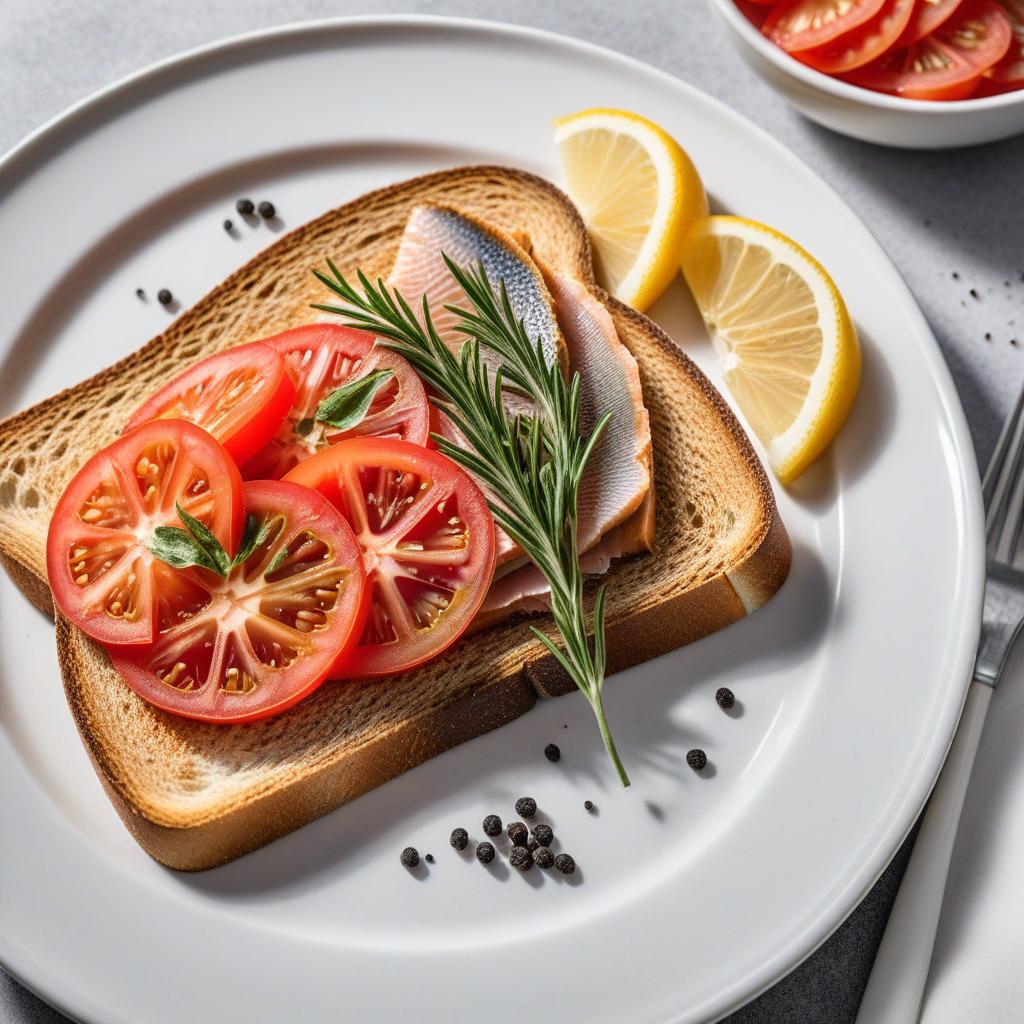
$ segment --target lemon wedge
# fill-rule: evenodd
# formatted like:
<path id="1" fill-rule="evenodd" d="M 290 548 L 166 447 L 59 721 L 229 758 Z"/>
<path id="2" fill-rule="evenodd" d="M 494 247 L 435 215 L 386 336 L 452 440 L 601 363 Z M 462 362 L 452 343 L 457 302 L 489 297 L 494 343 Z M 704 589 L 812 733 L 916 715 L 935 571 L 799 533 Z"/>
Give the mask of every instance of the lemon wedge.
<path id="1" fill-rule="evenodd" d="M 644 310 L 660 295 L 678 272 L 678 255 L 686 231 L 709 211 L 702 182 L 691 160 L 675 140 L 656 124 L 633 113 L 610 109 L 592 109 L 556 120 L 555 136 L 566 188 L 585 220 L 595 252 L 595 262 L 599 280 L 613 295 L 637 309 Z"/>
<path id="2" fill-rule="evenodd" d="M 856 396 L 860 375 L 860 351 L 856 332 L 840 293 L 823 267 L 795 242 L 766 225 L 734 216 L 713 216 L 702 219 L 686 238 L 681 267 L 720 356 L 725 382 L 752 430 L 765 446 L 770 463 L 781 482 L 790 484 L 828 446 L 843 424 Z"/>

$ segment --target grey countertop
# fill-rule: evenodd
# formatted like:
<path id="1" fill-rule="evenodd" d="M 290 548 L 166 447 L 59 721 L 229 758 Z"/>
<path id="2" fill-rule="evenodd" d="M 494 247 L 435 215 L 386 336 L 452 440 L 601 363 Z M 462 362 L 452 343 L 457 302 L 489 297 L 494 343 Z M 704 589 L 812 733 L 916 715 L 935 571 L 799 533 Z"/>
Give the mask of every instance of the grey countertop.
<path id="1" fill-rule="evenodd" d="M 910 285 L 933 328 L 952 371 L 982 461 L 988 454 L 1024 375 L 1024 139 L 941 153 L 885 149 L 839 137 L 800 118 L 740 63 L 703 0 L 575 0 L 374 0 L 252 0 L 217 4 L 195 0 L 0 0 L 0 151 L 87 94 L 155 60 L 222 37 L 285 22 L 354 14 L 413 13 L 460 15 L 520 23 L 571 35 L 624 52 L 684 79 L 720 99 L 770 131 L 835 187 L 878 237 Z M 773 989 L 731 1018 L 731 1024 L 843 1024 L 852 1020 L 910 848 L 906 846 L 858 910 L 819 952 Z M 4 1024 L 57 1024 L 66 1020 L 0 971 L 0 1021 Z"/>

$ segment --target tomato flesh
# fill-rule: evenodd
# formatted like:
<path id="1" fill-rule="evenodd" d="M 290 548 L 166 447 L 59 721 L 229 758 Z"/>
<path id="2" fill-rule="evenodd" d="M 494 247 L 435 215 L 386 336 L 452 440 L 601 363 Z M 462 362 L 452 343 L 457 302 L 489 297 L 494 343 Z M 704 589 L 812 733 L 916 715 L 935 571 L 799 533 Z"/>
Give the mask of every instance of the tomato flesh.
<path id="1" fill-rule="evenodd" d="M 366 610 L 361 552 L 346 521 L 322 495 L 283 481 L 257 481 L 244 485 L 245 512 L 270 525 L 270 535 L 244 562 L 231 569 L 226 580 L 201 567 L 175 570 L 182 583 L 166 601 L 155 642 L 147 647 L 112 650 L 112 661 L 128 685 L 147 701 L 173 714 L 214 723 L 243 723 L 285 711 L 319 686 L 358 638 Z"/>
<path id="2" fill-rule="evenodd" d="M 882 8 L 885 0 L 781 0 L 772 10 L 762 28 L 762 32 L 780 47 L 791 53 L 823 46 L 874 18 Z"/>
<path id="3" fill-rule="evenodd" d="M 410 364 L 400 356 L 374 344 L 374 335 L 333 324 L 311 324 L 288 331 L 264 342 L 282 356 L 296 386 L 296 397 L 273 438 L 242 468 L 245 479 L 278 479 L 315 453 L 350 437 L 369 436 L 398 439 L 421 445 L 427 444 L 430 406 L 422 382 Z M 377 370 L 390 370 L 391 376 L 378 387 L 365 418 L 347 431 L 315 420 L 316 409 L 324 399 L 343 384 Z"/>
<path id="4" fill-rule="evenodd" d="M 961 4 L 963 0 L 917 0 L 917 4 L 904 32 L 895 45 L 899 47 L 908 46 L 935 31 L 953 15 Z"/>
<path id="5" fill-rule="evenodd" d="M 904 32 L 914 10 L 915 0 L 886 0 L 885 5 L 872 19 L 823 46 L 798 52 L 793 55 L 802 62 L 824 73 L 837 74 L 849 71 L 868 63 L 887 51 Z"/>
<path id="6" fill-rule="evenodd" d="M 201 426 L 223 445 L 240 465 L 262 448 L 276 433 L 294 400 L 295 388 L 281 355 L 269 346 L 256 342 L 223 351 L 200 361 L 159 389 L 131 418 L 126 430 L 153 419 L 184 419 Z"/>
<path id="7" fill-rule="evenodd" d="M 1001 60 L 985 72 L 985 85 L 996 91 L 1009 91 L 1024 87 L 1024 0 L 999 0 L 1010 22 L 1012 31 L 1012 40 L 1007 52 Z"/>
<path id="8" fill-rule="evenodd" d="M 875 61 L 844 76 L 847 81 L 868 88 L 909 98 L 928 100 L 953 100 L 967 98 L 975 92 L 983 73 L 1002 58 L 1009 48 L 1012 37 L 1010 22 L 1003 10 L 994 0 L 965 0 L 954 16 L 935 32 L 909 47 L 891 51 Z"/>
<path id="9" fill-rule="evenodd" d="M 236 550 L 243 524 L 240 474 L 229 454 L 205 431 L 186 421 L 155 420 L 123 435 L 88 461 L 73 478 L 55 508 L 47 538 L 47 569 L 55 604 L 66 617 L 93 638 L 107 644 L 142 645 L 153 641 L 165 604 L 180 586 L 176 572 L 153 556 L 147 547 L 158 525 L 180 525 L 176 503 L 209 528 L 227 552 Z"/>
<path id="10" fill-rule="evenodd" d="M 363 553 L 370 593 L 368 617 L 359 642 L 348 658 L 339 660 L 335 672 L 349 678 L 389 675 L 412 668 L 439 654 L 461 635 L 483 602 L 492 578 L 495 557 L 494 524 L 482 491 L 466 472 L 441 453 L 399 440 L 366 439 L 345 440 L 312 456 L 289 473 L 286 480 L 317 490 L 336 506 L 352 526 Z"/>

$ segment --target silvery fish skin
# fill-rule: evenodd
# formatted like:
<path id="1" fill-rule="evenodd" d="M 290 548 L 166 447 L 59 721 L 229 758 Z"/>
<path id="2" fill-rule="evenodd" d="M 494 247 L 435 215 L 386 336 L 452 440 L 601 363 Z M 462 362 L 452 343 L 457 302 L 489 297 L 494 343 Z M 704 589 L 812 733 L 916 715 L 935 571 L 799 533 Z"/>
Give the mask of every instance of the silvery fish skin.
<path id="1" fill-rule="evenodd" d="M 459 348 L 466 336 L 454 329 L 459 319 L 443 307 L 447 304 L 469 306 L 465 295 L 452 277 L 442 258 L 442 252 L 460 267 L 474 271 L 482 265 L 497 293 L 503 283 L 516 317 L 522 320 L 528 336 L 535 342 L 540 341 L 550 366 L 556 359 L 565 367 L 565 345 L 558 324 L 552 300 L 541 275 L 531 259 L 513 239 L 499 230 L 444 206 L 424 204 L 414 207 L 409 216 L 388 282 L 419 313 L 425 295 L 430 306 L 431 317 L 440 336 L 450 347 Z"/>

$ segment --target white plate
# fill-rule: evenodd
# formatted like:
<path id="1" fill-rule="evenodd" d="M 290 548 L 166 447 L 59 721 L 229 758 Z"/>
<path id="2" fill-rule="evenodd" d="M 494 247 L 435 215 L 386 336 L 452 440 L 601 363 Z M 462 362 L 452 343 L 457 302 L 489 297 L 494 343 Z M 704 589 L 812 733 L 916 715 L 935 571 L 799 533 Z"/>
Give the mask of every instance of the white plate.
<path id="1" fill-rule="evenodd" d="M 780 506 L 796 546 L 791 579 L 762 612 L 720 634 L 616 677 L 606 687 L 608 710 L 635 784 L 618 790 L 582 699 L 551 700 L 505 728 L 456 749 L 291 836 L 219 870 L 190 876 L 168 872 L 140 852 L 107 802 L 77 738 L 58 683 L 50 626 L 4 578 L 0 588 L 0 776 L 5 794 L 0 859 L 0 957 L 23 980 L 67 1012 L 92 1022 L 417 1020 L 425 1024 L 480 1015 L 494 1021 L 693 1022 L 713 1020 L 782 976 L 831 932 L 876 879 L 923 806 L 955 727 L 975 646 L 982 580 L 980 501 L 971 447 L 950 379 L 920 312 L 880 247 L 836 195 L 776 142 L 708 97 L 661 73 L 609 52 L 534 31 L 466 22 L 402 18 L 307 24 L 234 40 L 158 66 L 84 103 L 28 140 L 0 166 L 1 408 L 11 412 L 109 363 L 162 328 L 169 314 L 133 293 L 168 286 L 187 305 L 271 239 L 263 224 L 231 240 L 220 227 L 238 195 L 272 199 L 289 227 L 369 188 L 446 165 L 498 160 L 557 177 L 550 119 L 588 105 L 637 109 L 662 124 L 692 152 L 717 206 L 770 222 L 808 246 L 833 273 L 859 324 L 866 354 L 862 394 L 838 446 Z M 582 868 L 573 879 L 486 869 L 447 848 L 448 830 L 462 823 L 476 835 L 487 811 L 510 818 L 515 797 L 534 794 Z M 714 357 L 679 283 L 652 312 L 714 377 Z M 424 881 L 407 876 L 397 857 L 408 842 L 438 858 Z M 700 779 L 683 762 L 692 745 L 707 748 L 713 769 Z M 727 717 L 712 698 L 723 683 L 737 691 L 743 713 Z M 564 752 L 556 767 L 540 751 L 554 739 Z"/>

